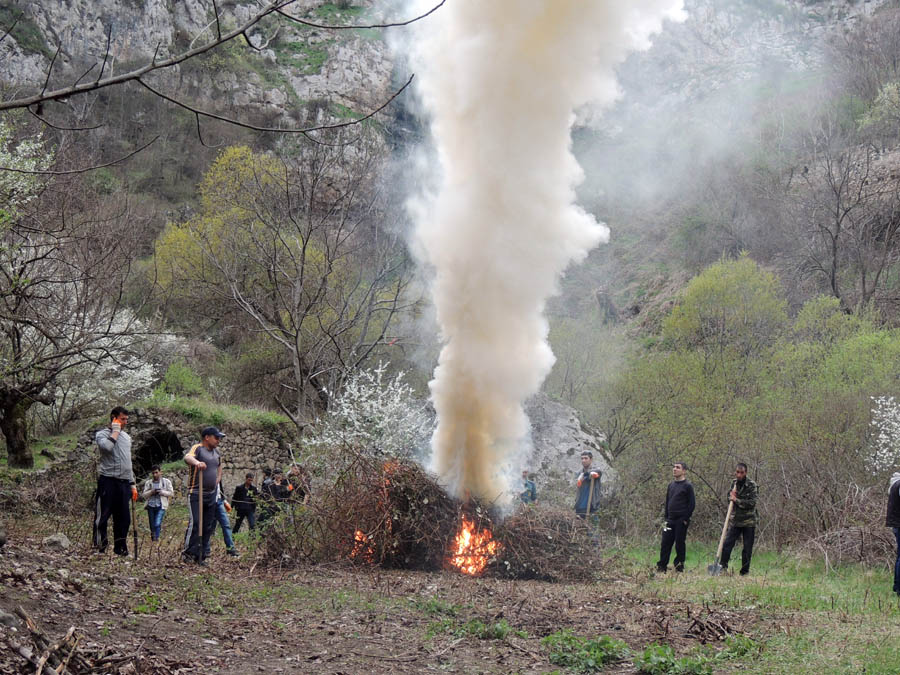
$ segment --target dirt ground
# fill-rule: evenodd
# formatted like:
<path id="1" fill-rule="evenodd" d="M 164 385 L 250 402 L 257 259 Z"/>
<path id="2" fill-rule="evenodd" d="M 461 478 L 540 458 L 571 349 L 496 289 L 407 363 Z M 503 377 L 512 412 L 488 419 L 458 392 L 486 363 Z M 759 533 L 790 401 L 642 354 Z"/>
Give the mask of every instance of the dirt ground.
<path id="1" fill-rule="evenodd" d="M 566 627 L 583 636 L 606 635 L 623 640 L 635 651 L 653 642 L 668 642 L 681 654 L 701 643 L 716 643 L 726 634 L 764 634 L 753 613 L 715 609 L 640 591 L 641 579 L 616 576 L 614 560 L 600 572 L 602 578 L 595 584 L 573 585 L 467 577 L 453 572 L 432 573 L 321 566 L 275 570 L 262 568 L 249 554 L 234 560 L 223 555 L 219 540 L 209 568 L 183 564 L 172 551 L 143 548 L 139 561 L 92 553 L 85 542 L 75 541 L 67 551 L 50 551 L 41 541 L 49 533 L 32 524 L 9 525 L 9 543 L 0 552 L 0 610 L 12 615 L 20 607 L 51 642 L 62 638 L 72 626 L 78 639 L 78 654 L 96 664 L 97 672 L 170 674 L 194 672 L 245 673 L 259 672 L 350 673 L 538 673 L 556 670 L 540 639 Z M 10 618 L 0 628 L 0 673 L 35 672 L 11 646 L 25 642 L 28 628 Z M 484 635 L 483 625 L 509 628 L 502 638 Z M 634 672 L 630 662 L 609 666 L 606 672 Z"/>

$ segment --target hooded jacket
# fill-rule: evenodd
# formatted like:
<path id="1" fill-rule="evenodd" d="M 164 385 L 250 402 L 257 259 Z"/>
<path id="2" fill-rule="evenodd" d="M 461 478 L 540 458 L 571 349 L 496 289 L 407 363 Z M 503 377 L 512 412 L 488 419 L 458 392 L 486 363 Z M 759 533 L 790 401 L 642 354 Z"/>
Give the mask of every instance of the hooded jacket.
<path id="1" fill-rule="evenodd" d="M 900 527 L 900 472 L 895 472 L 892 476 L 890 482 L 890 486 L 888 494 L 887 510 L 885 524 L 888 527 Z"/>

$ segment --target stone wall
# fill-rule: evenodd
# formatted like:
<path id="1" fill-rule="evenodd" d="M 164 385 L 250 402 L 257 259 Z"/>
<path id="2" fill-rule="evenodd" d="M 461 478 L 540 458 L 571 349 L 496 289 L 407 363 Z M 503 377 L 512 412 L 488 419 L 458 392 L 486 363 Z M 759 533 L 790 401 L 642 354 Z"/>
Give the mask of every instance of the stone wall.
<path id="1" fill-rule="evenodd" d="M 139 485 L 148 477 L 150 466 L 155 463 L 162 464 L 181 460 L 185 452 L 200 440 L 199 431 L 211 423 L 199 423 L 171 410 L 146 408 L 131 410 L 126 430 L 132 438 L 132 453 L 135 477 Z M 288 425 L 265 429 L 248 424 L 223 422 L 219 427 L 226 435 L 219 446 L 223 459 L 223 483 L 229 494 L 237 484 L 243 481 L 246 472 L 251 471 L 258 474 L 257 483 L 261 483 L 263 467 L 286 469 L 291 460 L 290 449 L 296 442 Z M 74 455 L 81 458 L 88 456 L 96 461 L 98 454 L 93 435 L 103 426 L 98 425 L 84 431 L 78 440 Z M 186 465 L 166 472 L 178 491 L 186 485 L 188 471 Z"/>

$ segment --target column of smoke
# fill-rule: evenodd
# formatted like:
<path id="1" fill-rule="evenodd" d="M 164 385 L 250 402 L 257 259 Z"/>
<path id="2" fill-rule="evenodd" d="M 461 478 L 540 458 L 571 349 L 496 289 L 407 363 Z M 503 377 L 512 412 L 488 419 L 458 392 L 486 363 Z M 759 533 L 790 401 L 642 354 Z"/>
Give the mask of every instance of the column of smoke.
<path id="1" fill-rule="evenodd" d="M 432 442 L 435 471 L 455 493 L 502 501 L 512 476 L 503 463 L 528 434 L 529 424 L 522 404 L 538 390 L 554 363 L 543 311 L 565 267 L 608 238 L 608 229 L 573 203 L 582 172 L 570 151 L 570 131 L 576 108 L 589 102 L 607 104 L 616 97 L 614 68 L 630 50 L 647 47 L 650 33 L 660 30 L 662 19 L 680 14 L 681 0 L 451 0 L 418 26 L 411 58 L 422 100 L 429 116 L 440 173 L 436 192 L 420 200 L 413 214 L 417 222 L 416 239 L 433 274 L 432 295 L 444 345 L 430 387 L 439 421 Z M 415 9 L 425 9 L 434 0 L 424 0 Z"/>

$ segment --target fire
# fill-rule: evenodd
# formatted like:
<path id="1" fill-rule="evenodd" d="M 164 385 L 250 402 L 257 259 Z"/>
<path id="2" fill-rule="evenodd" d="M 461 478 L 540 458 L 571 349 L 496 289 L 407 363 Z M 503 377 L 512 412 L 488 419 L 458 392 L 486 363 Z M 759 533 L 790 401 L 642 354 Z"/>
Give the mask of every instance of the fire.
<path id="1" fill-rule="evenodd" d="M 348 557 L 355 559 L 359 558 L 367 562 L 374 562 L 374 548 L 371 542 L 363 531 L 356 529 L 354 537 L 355 543 Z"/>
<path id="2" fill-rule="evenodd" d="M 497 554 L 500 549 L 500 543 L 494 539 L 490 530 L 484 529 L 477 531 L 473 521 L 463 515 L 461 527 L 454 540 L 449 562 L 454 567 L 466 574 L 476 576 L 483 572 L 491 557 Z"/>

